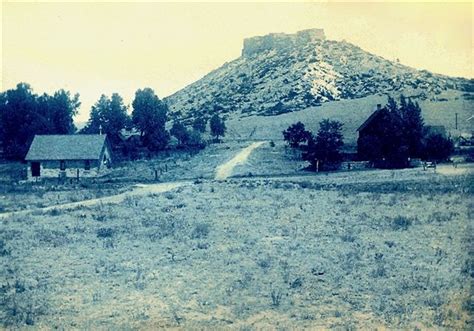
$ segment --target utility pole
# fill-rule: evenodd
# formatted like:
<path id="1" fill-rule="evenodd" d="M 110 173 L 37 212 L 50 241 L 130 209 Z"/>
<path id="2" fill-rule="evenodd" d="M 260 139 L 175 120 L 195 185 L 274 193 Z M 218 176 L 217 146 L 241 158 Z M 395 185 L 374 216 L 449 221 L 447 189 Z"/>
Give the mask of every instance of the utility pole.
<path id="1" fill-rule="evenodd" d="M 455 128 L 457 131 L 458 127 L 458 113 L 455 113 Z"/>

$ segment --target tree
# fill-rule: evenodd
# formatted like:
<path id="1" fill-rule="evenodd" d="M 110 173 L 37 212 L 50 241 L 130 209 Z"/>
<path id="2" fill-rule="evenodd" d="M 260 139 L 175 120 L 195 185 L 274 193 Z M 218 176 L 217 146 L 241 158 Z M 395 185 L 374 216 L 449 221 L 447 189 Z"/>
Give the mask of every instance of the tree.
<path id="1" fill-rule="evenodd" d="M 300 122 L 296 122 L 298 123 L 293 124 L 286 129 L 286 130 L 282 132 L 283 134 L 284 139 L 288 144 L 288 145 L 293 148 L 297 148 L 301 145 L 300 144 L 308 142 L 311 138 L 312 136 L 310 132 L 306 130 L 304 124 Z"/>
<path id="2" fill-rule="evenodd" d="M 428 134 L 423 140 L 422 148 L 421 153 L 424 159 L 429 160 L 438 161 L 444 161 L 448 159 L 454 150 L 454 145 L 451 139 L 447 138 L 440 134 Z"/>
<path id="3" fill-rule="evenodd" d="M 193 129 L 201 133 L 204 133 L 206 129 L 207 123 L 207 118 L 206 118 L 202 116 L 199 116 L 194 119 L 192 127 L 193 127 Z"/>
<path id="4" fill-rule="evenodd" d="M 206 145 L 202 138 L 201 134 L 198 130 L 194 130 L 194 129 L 190 131 L 189 132 L 189 137 L 188 139 L 187 146 L 192 149 L 197 150 L 205 148 Z"/>
<path id="5" fill-rule="evenodd" d="M 151 88 L 145 88 L 142 90 L 140 89 L 136 91 L 134 100 L 132 103 L 133 108 L 132 115 L 132 119 L 133 123 L 138 130 L 140 130 L 143 144 L 151 150 L 155 151 L 163 149 L 167 146 L 169 139 L 169 135 L 165 128 L 168 108 L 166 104 L 159 99 Z"/>
<path id="6" fill-rule="evenodd" d="M 421 109 L 418 103 L 414 102 L 410 99 L 407 100 L 402 94 L 400 100 L 400 107 L 399 111 L 402 122 L 402 134 L 408 153 L 409 157 L 419 157 L 421 152 L 422 147 L 422 143 L 424 123 L 421 113 Z"/>
<path id="7" fill-rule="evenodd" d="M 318 161 L 320 169 L 337 169 L 342 159 L 342 156 L 340 150 L 344 144 L 343 140 L 343 136 L 341 132 L 343 124 L 341 122 L 325 119 L 320 122 L 320 127 L 315 138 L 310 139 L 306 148 L 306 150 L 303 154 L 303 159 L 311 163 L 311 169 L 316 169 Z"/>
<path id="8" fill-rule="evenodd" d="M 220 118 L 218 114 L 214 114 L 211 118 L 210 121 L 210 125 L 211 135 L 214 136 L 216 141 L 219 141 L 219 137 L 224 136 L 226 131 L 226 127 L 225 124 L 224 119 Z"/>
<path id="9" fill-rule="evenodd" d="M 40 113 L 47 114 L 49 130 L 58 134 L 71 134 L 75 132 L 76 128 L 72 119 L 77 115 L 81 103 L 79 100 L 79 94 L 76 93 L 73 97 L 70 92 L 62 89 L 50 96 L 46 94 L 42 95 L 39 100 Z"/>
<path id="10" fill-rule="evenodd" d="M 188 143 L 189 137 L 189 133 L 187 129 L 181 122 L 177 121 L 176 120 L 173 124 L 172 128 L 170 130 L 170 134 L 176 138 L 177 139 L 180 146 L 184 146 Z"/>
<path id="11" fill-rule="evenodd" d="M 97 134 L 102 130 L 102 133 L 107 134 L 109 140 L 114 147 L 120 142 L 120 131 L 127 126 L 130 120 L 127 111 L 127 107 L 123 104 L 123 100 L 119 94 L 115 93 L 109 98 L 102 94 L 98 101 L 92 106 L 88 123 L 80 133 Z"/>
<path id="12" fill-rule="evenodd" d="M 15 89 L 11 89 L 1 93 L 0 102 L 0 141 L 2 144 L 5 152 L 5 156 L 10 159 L 22 159 L 26 154 L 35 134 L 68 134 L 74 132 L 73 118 L 77 113 L 77 109 L 80 105 L 78 93 L 72 97 L 68 91 L 62 90 L 55 92 L 53 96 L 45 94 L 40 97 L 34 93 L 30 85 L 25 83 L 18 83 Z"/>

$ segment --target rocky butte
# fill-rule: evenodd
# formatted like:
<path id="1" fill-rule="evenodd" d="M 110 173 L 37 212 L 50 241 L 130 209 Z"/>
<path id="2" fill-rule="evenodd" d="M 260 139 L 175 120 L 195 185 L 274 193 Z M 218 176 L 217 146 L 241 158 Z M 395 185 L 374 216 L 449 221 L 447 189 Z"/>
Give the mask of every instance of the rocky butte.
<path id="1" fill-rule="evenodd" d="M 294 47 L 303 47 L 309 43 L 319 40 L 326 40 L 324 29 L 308 29 L 300 31 L 295 34 L 273 33 L 263 36 L 258 36 L 244 39 L 242 54 L 245 57 L 249 57 L 267 50 L 285 50 Z"/>

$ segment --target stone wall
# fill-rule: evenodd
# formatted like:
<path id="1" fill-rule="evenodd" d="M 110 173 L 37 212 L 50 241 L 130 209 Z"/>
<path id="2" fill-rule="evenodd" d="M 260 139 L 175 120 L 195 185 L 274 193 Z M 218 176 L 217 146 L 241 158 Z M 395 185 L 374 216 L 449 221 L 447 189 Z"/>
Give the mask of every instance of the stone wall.
<path id="1" fill-rule="evenodd" d="M 79 178 L 88 178 L 102 176 L 108 173 L 110 173 L 110 169 L 104 166 L 99 167 L 99 163 L 98 160 L 91 160 L 91 165 L 90 170 L 85 170 L 85 164 L 84 160 L 78 160 L 71 161 L 66 160 L 66 170 L 60 170 L 60 161 L 40 161 L 40 177 L 32 177 L 31 162 L 28 163 L 28 170 L 27 172 L 28 180 L 36 180 L 39 178 L 76 178 L 79 172 Z"/>

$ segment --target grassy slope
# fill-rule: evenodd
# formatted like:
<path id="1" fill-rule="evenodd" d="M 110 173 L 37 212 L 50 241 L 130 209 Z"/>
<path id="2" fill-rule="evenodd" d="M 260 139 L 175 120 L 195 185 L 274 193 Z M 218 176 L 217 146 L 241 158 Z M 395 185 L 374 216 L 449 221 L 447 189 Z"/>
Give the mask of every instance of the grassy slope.
<path id="1" fill-rule="evenodd" d="M 3 220 L 0 233 L 1 287 L 0 320 L 14 326 L 77 328 L 209 328 L 324 327 L 450 327 L 467 329 L 470 262 L 468 249 L 472 244 L 472 192 L 467 194 L 473 176 L 447 177 L 434 173 L 386 172 L 368 174 L 364 172 L 351 174 L 352 185 L 339 174 L 290 180 L 253 179 L 200 183 L 168 193 L 127 200 L 119 206 L 105 206 Z M 332 183 L 347 184 L 332 190 Z M 393 177 L 403 177 L 403 181 L 393 181 Z"/>
<path id="2" fill-rule="evenodd" d="M 295 112 L 274 116 L 255 116 L 229 120 L 227 124 L 229 131 L 229 138 L 252 139 L 263 139 L 282 140 L 282 132 L 290 125 L 299 121 L 303 122 L 309 130 L 316 132 L 320 121 L 325 118 L 335 119 L 344 123 L 343 133 L 347 145 L 355 147 L 357 138 L 357 129 L 373 111 L 377 104 L 386 104 L 386 96 L 370 96 L 364 98 L 323 103 L 320 107 L 315 107 Z M 461 92 L 447 91 L 437 97 L 445 98 L 449 101 L 442 101 L 418 100 L 423 111 L 423 116 L 427 125 L 443 125 L 454 134 L 455 124 L 455 113 L 459 113 L 459 128 L 463 131 L 471 132 L 474 128 L 473 124 L 464 120 L 473 115 L 474 101 L 464 99 Z"/>

